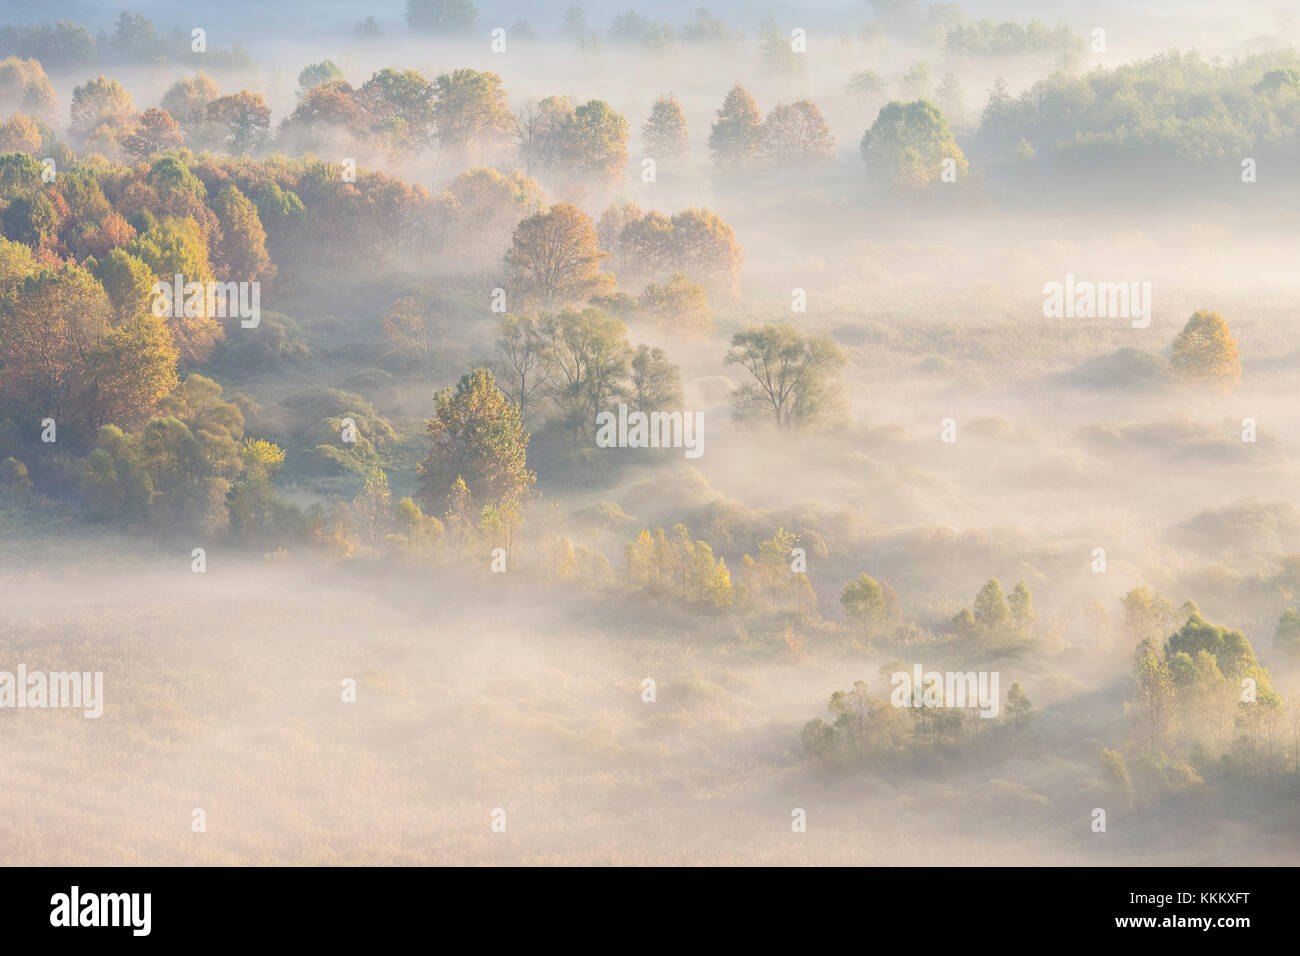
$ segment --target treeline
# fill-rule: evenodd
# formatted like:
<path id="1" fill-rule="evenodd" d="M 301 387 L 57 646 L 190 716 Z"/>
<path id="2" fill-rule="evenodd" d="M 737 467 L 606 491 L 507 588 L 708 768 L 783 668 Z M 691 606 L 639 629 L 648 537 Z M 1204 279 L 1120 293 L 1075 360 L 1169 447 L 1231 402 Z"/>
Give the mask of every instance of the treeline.
<path id="1" fill-rule="evenodd" d="M 49 69 L 61 71 L 93 65 L 103 66 L 177 64 L 196 66 L 201 62 L 209 66 L 233 69 L 250 69 L 253 65 L 251 58 L 237 43 L 230 49 L 207 48 L 205 39 L 202 49 L 195 49 L 195 38 L 191 30 L 176 27 L 164 33 L 159 31 L 152 21 L 137 12 L 121 11 L 110 32 L 104 31 L 94 34 L 84 25 L 68 21 L 27 25 L 6 24 L 0 27 L 0 58 L 10 56 L 38 60 Z"/>
<path id="2" fill-rule="evenodd" d="M 974 147 L 983 157 L 1027 161 L 1041 155 L 1044 162 L 1066 161 L 1078 169 L 1121 158 L 1199 165 L 1228 160 L 1235 166 L 1257 149 L 1292 154 L 1300 140 L 1300 62 L 1294 49 L 1257 54 L 1223 63 L 1203 60 L 1197 53 L 1173 51 L 1110 69 L 1096 69 L 1081 76 L 1057 71 L 1014 98 L 999 80 L 985 107 Z"/>

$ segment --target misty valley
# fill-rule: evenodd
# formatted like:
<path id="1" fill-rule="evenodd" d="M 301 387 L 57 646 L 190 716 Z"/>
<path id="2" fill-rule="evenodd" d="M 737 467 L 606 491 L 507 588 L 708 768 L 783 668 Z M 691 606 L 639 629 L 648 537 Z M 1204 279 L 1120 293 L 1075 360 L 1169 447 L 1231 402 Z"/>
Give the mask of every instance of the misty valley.
<path id="1" fill-rule="evenodd" d="M 1300 860 L 1300 304 L 1295 256 L 1300 217 L 1300 20 L 1285 2 L 1116 5 L 904 0 L 786 6 L 394 0 L 383 4 L 150 4 L 126 10 L 99 1 L 6 8 L 0 24 L 0 861 L 9 866 L 675 865 L 706 866 L 1277 866 Z"/>

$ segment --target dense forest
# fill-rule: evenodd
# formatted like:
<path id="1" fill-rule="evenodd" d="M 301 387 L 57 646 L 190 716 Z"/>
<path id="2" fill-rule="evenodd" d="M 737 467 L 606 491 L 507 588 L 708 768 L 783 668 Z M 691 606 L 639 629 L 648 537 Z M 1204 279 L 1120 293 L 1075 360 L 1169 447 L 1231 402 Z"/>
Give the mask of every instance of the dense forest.
<path id="1" fill-rule="evenodd" d="M 500 12 L 463 0 L 413 0 L 318 23 L 304 38 L 256 29 L 252 6 L 190 18 L 102 9 L 93 21 L 22 19 L 0 27 L 0 664 L 105 671 L 104 720 L 41 722 L 4 710 L 0 758 L 16 772 L 0 803 L 0 861 L 75 862 L 83 849 L 18 836 L 32 820 L 56 827 L 85 812 L 38 796 L 88 786 L 119 816 L 89 851 L 111 862 L 915 862 L 910 826 L 936 827 L 989 862 L 1209 862 L 1295 859 L 1300 788 L 1300 429 L 1294 240 L 1300 203 L 1300 27 L 1287 13 L 1236 13 L 1214 34 L 1118 14 L 1102 29 L 1075 13 L 893 0 L 795 19 L 747 9 L 677 15 L 571 7 Z M 191 809 L 205 807 L 213 840 L 192 842 Z M 862 813 L 895 821 L 872 835 L 853 830 Z M 46 750 L 93 778 L 42 766 Z M 256 752 L 232 778 L 230 757 Z"/>

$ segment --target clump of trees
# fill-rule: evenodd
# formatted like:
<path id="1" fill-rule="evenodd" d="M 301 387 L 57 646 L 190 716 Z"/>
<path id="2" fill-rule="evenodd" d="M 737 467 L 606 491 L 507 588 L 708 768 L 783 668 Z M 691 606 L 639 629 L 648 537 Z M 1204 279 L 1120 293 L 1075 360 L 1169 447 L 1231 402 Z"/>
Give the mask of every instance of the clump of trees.
<path id="1" fill-rule="evenodd" d="M 821 112 L 810 100 L 801 99 L 789 104 L 779 104 L 764 118 L 751 94 L 742 86 L 737 85 L 726 96 L 711 130 L 708 145 L 719 173 L 730 175 L 780 167 L 800 166 L 827 160 L 834 154 L 834 138 Z M 788 42 L 782 39 L 781 44 L 788 50 Z"/>
<path id="2" fill-rule="evenodd" d="M 1281 732 L 1284 715 L 1283 701 L 1271 687 L 1269 675 L 1256 658 L 1250 643 L 1241 631 L 1207 622 L 1192 601 L 1181 609 L 1182 624 L 1164 640 L 1145 638 L 1136 647 L 1132 698 L 1125 706 L 1130 721 L 1126 750 L 1107 757 L 1113 779 L 1121 786 L 1133 768 L 1133 783 L 1127 788 L 1145 801 L 1172 790 L 1198 786 L 1207 778 L 1226 773 L 1274 773 L 1286 767 L 1287 755 Z"/>
<path id="3" fill-rule="evenodd" d="M 953 618 L 951 625 L 955 638 L 976 640 L 990 645 L 1008 644 L 1026 640 L 1032 635 L 1035 618 L 1032 593 L 1024 581 L 1018 581 L 1008 599 L 997 579 L 991 578 L 982 587 L 976 596 L 972 607 L 965 607 Z"/>
<path id="4" fill-rule="evenodd" d="M 635 202 L 611 205 L 601 216 L 597 229 L 598 241 L 610 258 L 609 266 L 622 285 L 629 286 L 671 284 L 676 276 L 701 287 L 706 295 L 715 300 L 729 303 L 735 300 L 744 256 L 731 227 L 716 214 L 707 209 L 689 208 L 669 217 L 654 211 L 642 211 Z M 664 293 L 651 293 L 652 299 Z"/>

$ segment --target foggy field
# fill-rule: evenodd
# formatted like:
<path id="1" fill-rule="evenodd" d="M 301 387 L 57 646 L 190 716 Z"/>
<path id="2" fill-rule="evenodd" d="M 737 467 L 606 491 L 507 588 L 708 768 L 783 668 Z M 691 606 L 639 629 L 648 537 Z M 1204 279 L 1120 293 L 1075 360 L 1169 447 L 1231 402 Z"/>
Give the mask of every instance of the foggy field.
<path id="1" fill-rule="evenodd" d="M 1300 860 L 1300 17 L 1288 5 L 860 2 L 783 8 L 464 3 L 235 3 L 44 5 L 4 13 L 0 48 L 0 866 L 279 865 L 1285 866 Z M 102 715 L 59 695 L 72 677 L 102 675 Z"/>

